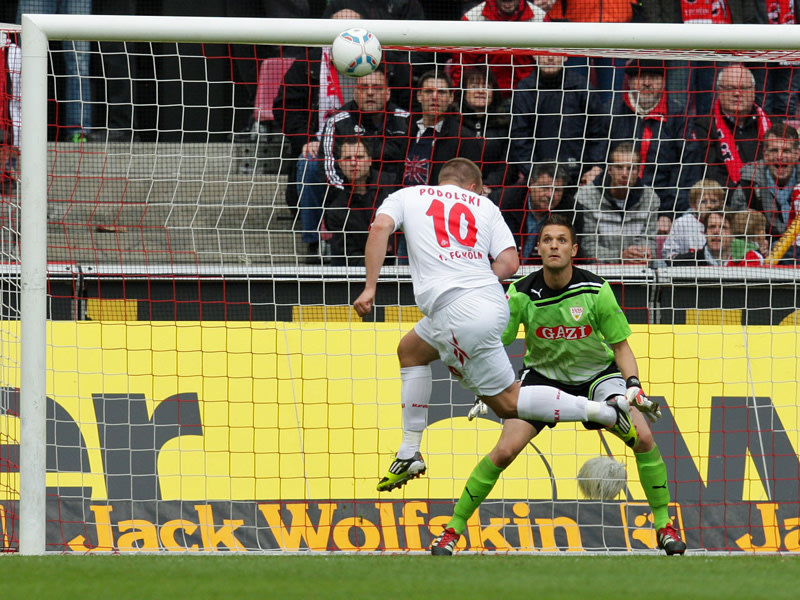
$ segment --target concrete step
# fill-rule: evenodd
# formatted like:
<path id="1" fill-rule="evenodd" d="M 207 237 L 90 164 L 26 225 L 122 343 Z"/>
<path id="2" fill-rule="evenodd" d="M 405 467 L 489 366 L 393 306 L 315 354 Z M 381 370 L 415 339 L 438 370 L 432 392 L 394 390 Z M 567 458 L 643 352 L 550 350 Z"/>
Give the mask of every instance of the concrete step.
<path id="1" fill-rule="evenodd" d="M 126 203 L 217 205 L 284 206 L 286 178 L 273 175 L 233 175 L 229 179 L 203 180 L 163 180 L 110 178 L 82 175 L 65 175 L 52 178 L 48 188 L 48 201 L 55 202 L 100 204 L 105 203 L 121 204 Z"/>
<path id="2" fill-rule="evenodd" d="M 62 214 L 56 212 L 60 207 L 51 206 L 50 222 L 72 225 L 81 225 L 150 228 L 176 228 L 246 230 L 267 230 L 276 211 L 274 207 L 171 205 L 114 205 L 110 203 L 97 205 L 75 203 L 65 206 Z"/>
<path id="3" fill-rule="evenodd" d="M 214 264 L 228 268 L 251 264 L 271 264 L 296 265 L 303 261 L 303 245 L 293 232 L 245 231 L 166 229 L 139 229 L 121 228 L 116 231 L 98 231 L 96 227 L 84 225 L 50 225 L 48 233 L 48 260 L 92 264 L 102 263 L 129 266 L 152 264 Z"/>
<path id="4" fill-rule="evenodd" d="M 240 205 L 218 204 L 212 205 L 156 203 L 130 203 L 110 202 L 50 202 L 48 206 L 48 219 L 51 224 L 129 227 L 135 228 L 200 229 L 206 228 L 234 230 L 270 230 L 275 231 L 290 230 L 296 227 L 287 208 L 283 206 Z"/>
<path id="5" fill-rule="evenodd" d="M 48 229 L 49 260 L 92 264 L 107 263 L 133 266 L 145 264 L 213 264 L 231 268 L 244 264 L 299 265 L 303 259 L 303 245 L 293 230 L 297 228 L 284 201 L 288 177 L 277 174 L 282 138 L 274 135 L 232 143 L 192 144 L 118 143 L 49 144 Z"/>
<path id="6" fill-rule="evenodd" d="M 85 142 L 81 144 L 54 142 L 48 144 L 48 173 L 54 176 L 73 175 L 154 179 L 224 179 L 232 175 L 253 173 L 247 168 L 248 161 L 259 158 L 262 165 L 279 163 L 283 144 L 282 134 L 265 134 L 255 141 L 199 144 L 195 143 L 158 143 L 154 142 L 108 143 Z"/>

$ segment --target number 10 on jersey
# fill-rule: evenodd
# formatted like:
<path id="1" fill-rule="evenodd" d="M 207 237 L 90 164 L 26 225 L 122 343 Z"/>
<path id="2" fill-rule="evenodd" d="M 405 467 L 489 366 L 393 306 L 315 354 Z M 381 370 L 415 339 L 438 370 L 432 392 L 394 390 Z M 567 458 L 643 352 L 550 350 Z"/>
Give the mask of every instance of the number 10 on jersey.
<path id="1" fill-rule="evenodd" d="M 425 214 L 432 217 L 437 241 L 440 247 L 447 248 L 451 247 L 451 237 L 462 246 L 473 248 L 477 240 L 477 229 L 475 217 L 467 205 L 455 204 L 450 209 L 449 214 L 446 214 L 446 206 L 442 201 L 434 199 Z M 466 225 L 466 230 L 462 235 L 462 217 Z"/>

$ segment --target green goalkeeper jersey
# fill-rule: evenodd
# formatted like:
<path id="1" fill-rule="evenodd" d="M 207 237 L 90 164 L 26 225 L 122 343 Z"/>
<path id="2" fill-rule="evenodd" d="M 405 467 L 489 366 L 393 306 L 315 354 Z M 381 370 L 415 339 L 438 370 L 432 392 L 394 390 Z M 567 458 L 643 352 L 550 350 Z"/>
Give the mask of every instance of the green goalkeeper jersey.
<path id="1" fill-rule="evenodd" d="M 580 384 L 591 380 L 613 362 L 614 354 L 609 345 L 625 340 L 630 336 L 631 330 L 627 320 L 619 306 L 609 284 L 602 278 L 582 269 L 573 267 L 573 275 L 568 285 L 556 291 L 547 286 L 541 269 L 511 284 L 508 290 L 510 320 L 502 339 L 507 346 L 516 338 L 520 323 L 524 326 L 526 347 L 524 365 L 551 379 L 568 384 Z"/>

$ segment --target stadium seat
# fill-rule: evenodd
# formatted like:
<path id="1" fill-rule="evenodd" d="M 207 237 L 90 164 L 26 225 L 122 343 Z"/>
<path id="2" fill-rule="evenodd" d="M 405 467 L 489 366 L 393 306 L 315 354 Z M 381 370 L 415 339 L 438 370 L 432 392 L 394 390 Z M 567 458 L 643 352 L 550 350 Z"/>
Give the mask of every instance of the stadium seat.
<path id="1" fill-rule="evenodd" d="M 263 60 L 260 65 L 257 88 L 255 106 L 253 117 L 256 123 L 275 120 L 272 109 L 273 102 L 278 92 L 284 75 L 294 61 L 294 58 L 287 58 L 277 57 Z"/>

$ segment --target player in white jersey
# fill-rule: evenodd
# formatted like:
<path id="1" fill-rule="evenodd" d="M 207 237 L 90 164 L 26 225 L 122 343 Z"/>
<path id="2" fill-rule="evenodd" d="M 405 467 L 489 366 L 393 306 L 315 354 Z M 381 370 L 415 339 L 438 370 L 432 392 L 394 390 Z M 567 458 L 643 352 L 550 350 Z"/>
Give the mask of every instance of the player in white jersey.
<path id="1" fill-rule="evenodd" d="M 490 199 L 450 183 L 437 186 L 424 185 L 407 188 L 389 196 L 376 213 L 388 215 L 398 227 L 404 228 L 409 250 L 409 262 L 416 300 L 423 314 L 431 314 L 437 307 L 437 298 L 453 289 L 469 289 L 483 287 L 499 288 L 498 276 L 515 272 L 518 265 L 514 238 L 496 206 Z M 497 257 L 493 268 L 489 261 L 489 256 Z M 441 307 L 447 300 L 438 302 Z"/>
<path id="2" fill-rule="evenodd" d="M 424 429 L 432 386 L 430 363 L 440 358 L 464 387 L 471 390 L 502 418 L 519 418 L 546 422 L 565 421 L 592 421 L 635 434 L 629 415 L 629 404 L 623 401 L 605 404 L 570 395 L 553 387 L 535 386 L 520 389 L 501 339 L 509 319 L 509 310 L 500 281 L 510 278 L 519 268 L 519 258 L 513 237 L 496 206 L 480 193 L 483 187 L 480 169 L 471 160 L 456 158 L 447 162 L 440 171 L 438 186 L 416 186 L 393 193 L 383 202 L 371 227 L 366 247 L 366 281 L 364 290 L 354 302 L 354 308 L 361 317 L 371 312 L 376 294 L 378 277 L 386 255 L 387 244 L 393 232 L 402 227 L 407 240 L 410 268 L 417 305 L 425 316 L 398 344 L 402 387 L 403 439 L 395 459 L 386 475 L 377 486 L 378 491 L 389 491 L 424 473 L 426 466 L 419 450 Z"/>

